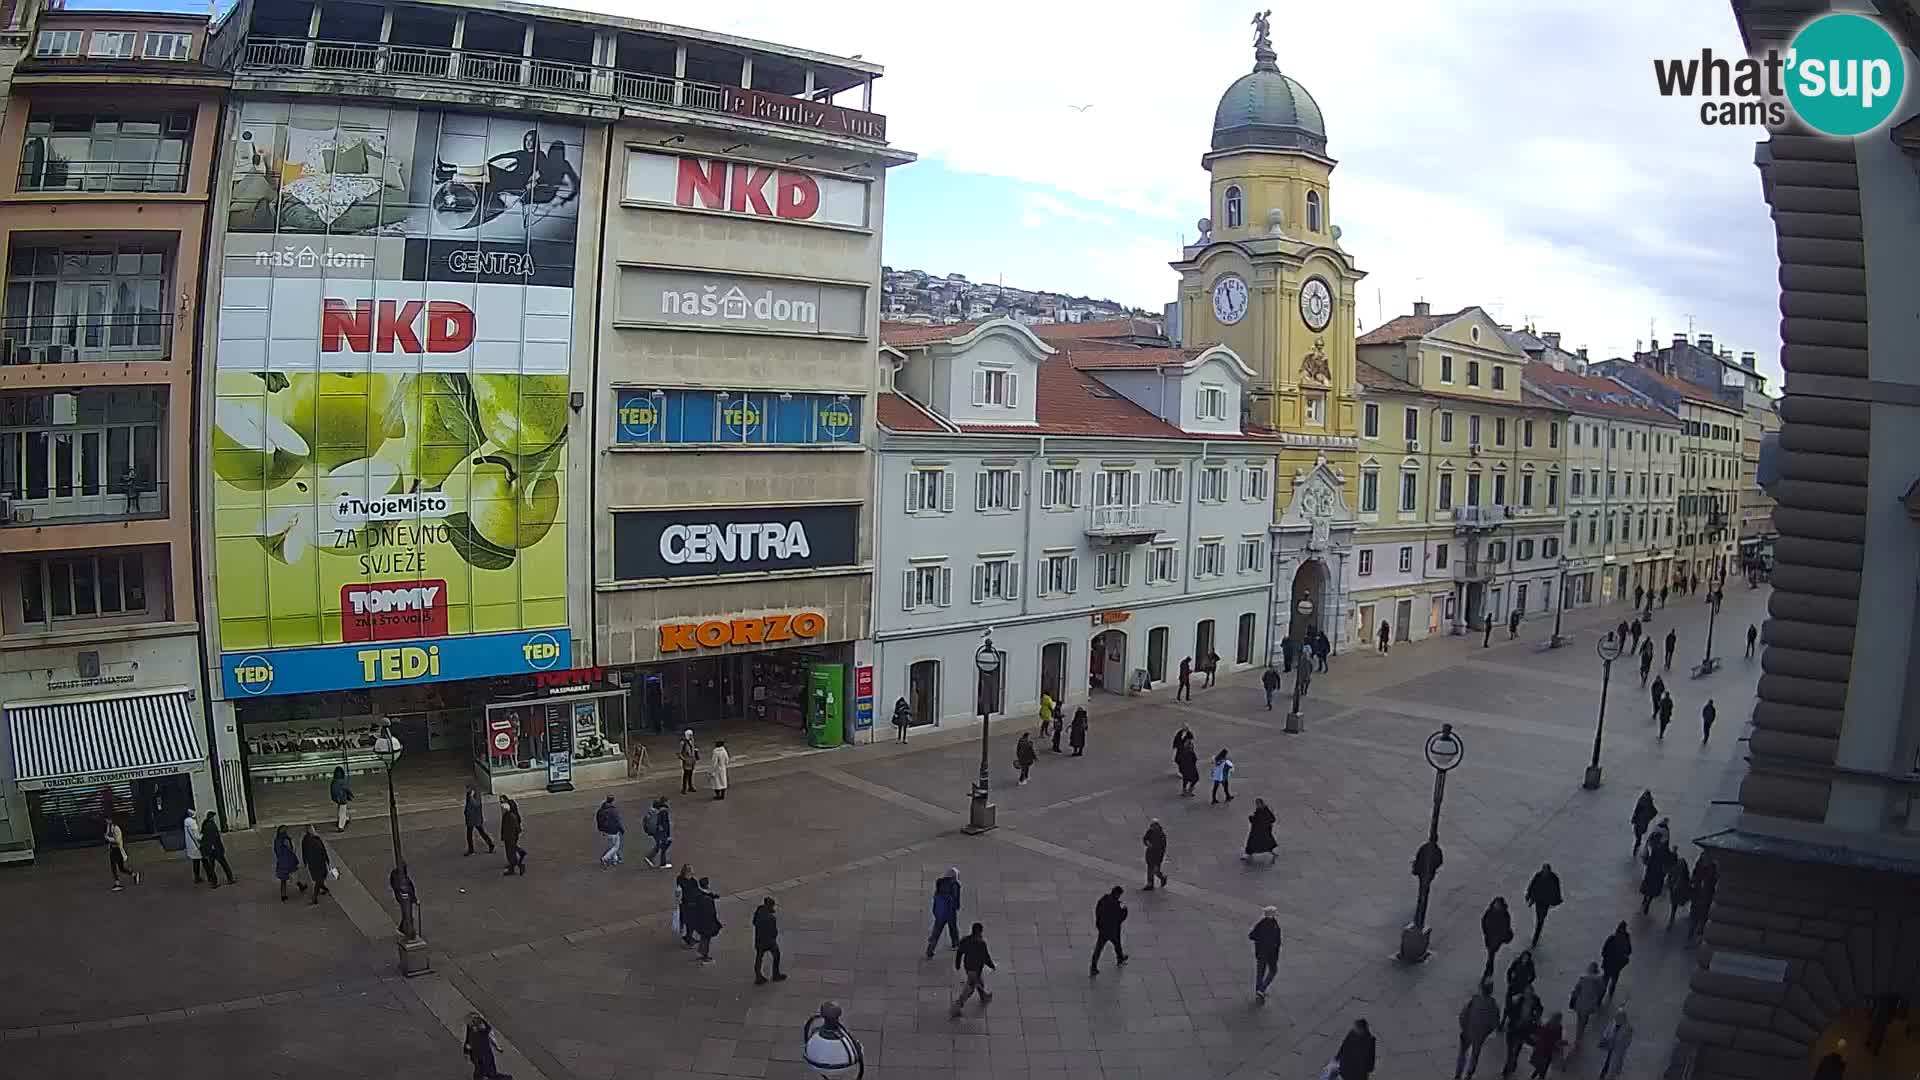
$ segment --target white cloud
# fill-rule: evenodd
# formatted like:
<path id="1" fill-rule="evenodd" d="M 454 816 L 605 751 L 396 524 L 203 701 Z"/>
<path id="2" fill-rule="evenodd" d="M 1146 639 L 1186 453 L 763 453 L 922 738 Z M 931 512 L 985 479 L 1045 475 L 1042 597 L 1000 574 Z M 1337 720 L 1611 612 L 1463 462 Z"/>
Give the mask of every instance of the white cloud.
<path id="1" fill-rule="evenodd" d="M 1093 211 L 1077 205 L 1071 205 L 1056 197 L 1043 192 L 1032 191 L 1025 194 L 1023 200 L 1021 224 L 1028 229 L 1040 228 L 1062 219 L 1111 227 L 1113 220 L 1111 216 Z"/>

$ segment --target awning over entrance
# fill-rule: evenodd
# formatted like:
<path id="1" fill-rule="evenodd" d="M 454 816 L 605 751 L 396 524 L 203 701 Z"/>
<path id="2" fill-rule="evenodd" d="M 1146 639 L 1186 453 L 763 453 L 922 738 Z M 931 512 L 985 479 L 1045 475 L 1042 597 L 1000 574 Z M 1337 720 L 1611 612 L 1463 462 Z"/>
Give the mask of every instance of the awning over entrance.
<path id="1" fill-rule="evenodd" d="M 170 688 L 162 690 L 120 695 L 68 698 L 8 704 L 4 713 L 11 737 L 14 780 L 22 790 L 53 789 L 185 772 L 205 765 L 192 689 Z"/>

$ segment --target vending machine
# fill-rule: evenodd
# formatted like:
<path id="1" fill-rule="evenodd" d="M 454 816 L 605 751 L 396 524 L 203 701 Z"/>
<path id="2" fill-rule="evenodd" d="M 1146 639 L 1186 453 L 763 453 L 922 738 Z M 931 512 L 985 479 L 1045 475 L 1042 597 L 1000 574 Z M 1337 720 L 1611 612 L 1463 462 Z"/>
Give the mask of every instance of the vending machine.
<path id="1" fill-rule="evenodd" d="M 809 671 L 806 699 L 806 723 L 809 745 L 818 748 L 831 748 L 841 746 L 844 740 L 844 707 L 845 683 L 844 664 L 814 664 Z"/>

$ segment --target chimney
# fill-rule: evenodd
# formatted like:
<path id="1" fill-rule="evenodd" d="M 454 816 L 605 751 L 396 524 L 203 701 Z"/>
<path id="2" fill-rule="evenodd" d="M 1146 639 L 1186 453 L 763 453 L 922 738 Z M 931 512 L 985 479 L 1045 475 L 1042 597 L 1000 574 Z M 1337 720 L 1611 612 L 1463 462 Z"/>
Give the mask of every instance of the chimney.
<path id="1" fill-rule="evenodd" d="M 1706 333 L 1702 333 L 1697 336 L 1696 343 L 1697 347 L 1702 351 L 1711 355 L 1715 355 L 1715 348 L 1712 336 Z"/>
<path id="2" fill-rule="evenodd" d="M 1754 370 L 1756 363 L 1756 354 L 1752 351 L 1743 351 L 1740 356 L 1740 365 L 1749 370 Z"/>
<path id="3" fill-rule="evenodd" d="M 1576 350 L 1577 356 L 1583 364 L 1588 360 L 1588 347 L 1581 347 Z"/>
<path id="4" fill-rule="evenodd" d="M 1431 316 L 1431 306 L 1429 302 L 1422 300 L 1414 302 L 1413 313 L 1416 316 Z"/>
<path id="5" fill-rule="evenodd" d="M 1682 333 L 1675 333 L 1672 338 L 1672 344 L 1675 348 L 1687 345 L 1688 341 L 1686 334 Z"/>
<path id="6" fill-rule="evenodd" d="M 1553 349 L 1558 350 L 1560 346 L 1561 336 L 1560 332 L 1546 332 L 1540 335 L 1542 339 L 1548 347 Z"/>

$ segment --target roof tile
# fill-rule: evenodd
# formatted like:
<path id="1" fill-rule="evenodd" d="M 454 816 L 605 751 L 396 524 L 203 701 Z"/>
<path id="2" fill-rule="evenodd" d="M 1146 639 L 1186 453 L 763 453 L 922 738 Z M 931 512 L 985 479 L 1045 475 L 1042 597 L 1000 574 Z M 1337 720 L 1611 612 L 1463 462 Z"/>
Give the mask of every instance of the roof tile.
<path id="1" fill-rule="evenodd" d="M 1464 312 L 1454 312 L 1441 314 L 1399 316 L 1356 338 L 1356 345 L 1390 344 L 1424 336 L 1457 317 Z"/>
<path id="2" fill-rule="evenodd" d="M 938 433 L 952 430 L 950 426 L 945 424 L 917 403 L 897 393 L 883 392 L 877 396 L 877 417 L 881 426 L 893 432 Z"/>
<path id="3" fill-rule="evenodd" d="M 986 320 L 948 324 L 926 324 L 902 322 L 882 322 L 880 328 L 882 343 L 889 345 L 909 347 L 948 341 L 965 335 L 983 324 Z"/>

